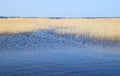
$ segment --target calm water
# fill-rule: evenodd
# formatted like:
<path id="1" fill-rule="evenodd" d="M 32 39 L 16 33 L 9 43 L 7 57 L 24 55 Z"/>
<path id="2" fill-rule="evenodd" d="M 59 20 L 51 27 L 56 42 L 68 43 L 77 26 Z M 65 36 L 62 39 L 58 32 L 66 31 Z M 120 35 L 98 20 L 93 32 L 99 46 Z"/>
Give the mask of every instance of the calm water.
<path id="1" fill-rule="evenodd" d="M 55 34 L 55 33 L 49 31 L 47 32 L 42 32 L 30 33 L 15 35 L 0 35 L 0 76 L 120 76 L 120 46 L 119 42 L 109 41 L 104 41 L 94 40 L 84 37 L 80 37 L 79 39 L 75 39 L 74 36 L 60 36 Z"/>
<path id="2" fill-rule="evenodd" d="M 68 47 L 70 48 L 65 48 L 59 49 L 61 48 L 55 49 L 51 49 L 27 50 L 22 50 L 18 52 L 16 49 L 16 51 L 8 52 L 1 52 L 0 55 L 0 76 L 120 76 L 120 55 L 119 48 L 118 50 L 117 48 L 115 52 L 112 48 L 111 51 L 108 47 L 107 49 L 98 47 L 86 47 L 76 48 L 72 48 Z"/>

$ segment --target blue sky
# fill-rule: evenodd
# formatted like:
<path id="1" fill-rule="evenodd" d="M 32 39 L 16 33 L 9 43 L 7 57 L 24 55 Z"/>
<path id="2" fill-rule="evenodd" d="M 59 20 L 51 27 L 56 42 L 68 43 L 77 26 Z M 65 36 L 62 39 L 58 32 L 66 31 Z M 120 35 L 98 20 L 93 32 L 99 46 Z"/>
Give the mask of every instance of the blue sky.
<path id="1" fill-rule="evenodd" d="M 29 17 L 120 17 L 120 0 L 0 0 L 0 16 L 12 16 Z"/>

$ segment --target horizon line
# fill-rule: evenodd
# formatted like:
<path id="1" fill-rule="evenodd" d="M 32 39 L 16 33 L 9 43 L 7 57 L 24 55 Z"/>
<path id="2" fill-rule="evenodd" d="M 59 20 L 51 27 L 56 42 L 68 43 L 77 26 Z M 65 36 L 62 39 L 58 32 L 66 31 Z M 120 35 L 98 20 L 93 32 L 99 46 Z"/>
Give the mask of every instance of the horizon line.
<path id="1" fill-rule="evenodd" d="M 58 17 L 60 16 L 56 17 L 52 16 L 54 17 L 50 16 L 52 17 L 42 17 L 30 16 L 32 17 L 28 16 L 27 17 L 17 16 L 0 16 L 0 18 L 45 18 L 56 19 L 60 19 L 64 18 L 62 19 L 71 18 L 120 18 L 120 17 L 94 17 L 90 16 L 92 17 L 88 16 L 89 17 L 85 16 L 87 17 Z"/>

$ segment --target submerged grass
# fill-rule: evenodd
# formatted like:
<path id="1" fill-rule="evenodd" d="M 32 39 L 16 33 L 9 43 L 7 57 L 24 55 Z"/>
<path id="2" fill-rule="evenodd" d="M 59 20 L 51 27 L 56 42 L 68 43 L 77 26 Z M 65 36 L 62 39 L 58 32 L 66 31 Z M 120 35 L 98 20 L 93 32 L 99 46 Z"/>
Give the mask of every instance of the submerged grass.
<path id="1" fill-rule="evenodd" d="M 88 35 L 92 37 L 108 39 L 116 40 L 120 40 L 120 18 L 103 18 L 89 19 L 85 18 L 84 20 L 84 18 L 76 19 L 57 19 L 41 18 L 8 18 L 6 19 L 0 19 L 0 32 L 1 34 L 6 33 L 19 33 L 30 32 L 40 30 L 53 30 L 58 33 L 61 34 L 73 34 L 78 35 L 82 34 L 84 35 Z"/>

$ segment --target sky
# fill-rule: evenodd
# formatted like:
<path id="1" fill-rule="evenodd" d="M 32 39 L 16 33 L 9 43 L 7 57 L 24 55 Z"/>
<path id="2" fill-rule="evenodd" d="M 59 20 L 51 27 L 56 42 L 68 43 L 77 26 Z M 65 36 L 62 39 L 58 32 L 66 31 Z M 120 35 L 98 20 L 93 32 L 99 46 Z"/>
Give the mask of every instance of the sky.
<path id="1" fill-rule="evenodd" d="M 0 0 L 0 16 L 11 16 L 28 17 L 120 17 L 120 0 Z"/>

